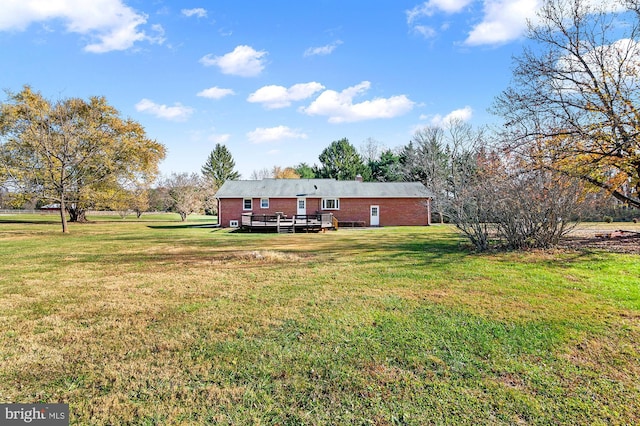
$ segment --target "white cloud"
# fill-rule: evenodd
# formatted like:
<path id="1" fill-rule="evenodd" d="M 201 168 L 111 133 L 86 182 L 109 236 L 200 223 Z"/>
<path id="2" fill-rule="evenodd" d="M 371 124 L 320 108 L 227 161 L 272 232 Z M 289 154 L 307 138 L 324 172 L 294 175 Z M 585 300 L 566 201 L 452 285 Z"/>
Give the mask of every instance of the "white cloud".
<path id="1" fill-rule="evenodd" d="M 563 56 L 557 61 L 556 66 L 561 72 L 563 78 L 552 82 L 554 89 L 567 92 L 567 95 L 574 93 L 584 96 L 584 86 L 592 87 L 591 79 L 595 76 L 598 81 L 612 81 L 622 82 L 628 87 L 637 87 L 640 82 L 640 42 L 628 38 L 618 40 L 611 44 L 593 47 L 589 51 L 583 52 L 580 58 L 573 56 Z"/>
<path id="2" fill-rule="evenodd" d="M 83 49 L 93 53 L 103 53 L 116 50 L 126 50 L 132 47 L 136 42 L 143 41 L 160 44 L 164 42 L 164 32 L 161 26 L 157 25 L 153 26 L 156 35 L 149 35 L 139 27 L 147 23 L 147 15 L 138 13 L 126 5 L 120 0 L 64 0 L 48 1 L 28 0 L 0 1 L 0 31 L 6 30 L 25 31 L 29 25 L 37 22 L 44 23 L 60 20 L 68 32 L 80 34 L 94 40 Z"/>
<path id="3" fill-rule="evenodd" d="M 292 101 L 298 101 L 308 98 L 325 87 L 322 84 L 315 82 L 304 83 L 296 84 L 288 88 L 282 86 L 272 85 L 265 86 L 250 94 L 246 101 L 254 103 L 261 103 L 266 109 L 273 109 L 286 107 L 290 106 Z"/>
<path id="4" fill-rule="evenodd" d="M 159 118 L 176 121 L 184 121 L 193 113 L 193 109 L 189 107 L 184 106 L 179 103 L 177 103 L 173 106 L 160 105 L 148 99 L 143 99 L 135 105 L 137 111 L 151 114 Z"/>
<path id="5" fill-rule="evenodd" d="M 220 99 L 226 96 L 230 95 L 234 95 L 236 93 L 231 89 L 227 89 L 215 87 L 210 87 L 212 88 L 205 89 L 197 93 L 197 96 L 212 99 Z"/>
<path id="6" fill-rule="evenodd" d="M 444 12 L 450 14 L 457 13 L 463 10 L 467 6 L 475 0 L 430 0 L 417 6 L 410 10 L 405 11 L 407 18 L 407 22 L 410 26 L 417 20 L 423 17 L 429 17 L 438 12 Z"/>
<path id="7" fill-rule="evenodd" d="M 413 32 L 421 35 L 425 38 L 432 38 L 436 36 L 437 32 L 433 26 L 420 23 L 422 19 L 431 17 L 437 13 L 454 14 L 462 11 L 475 0 L 429 0 L 409 10 L 405 11 L 408 25 Z M 445 24 L 439 29 L 444 30 L 449 26 Z"/>
<path id="8" fill-rule="evenodd" d="M 522 36 L 526 29 L 527 25 L 527 19 L 534 19 L 537 11 L 541 5 L 541 0 L 485 0 L 484 5 L 484 16 L 482 21 L 472 29 L 465 41 L 466 45 L 475 45 L 498 44 L 505 43 L 516 39 Z"/>
<path id="9" fill-rule="evenodd" d="M 256 51 L 251 46 L 241 45 L 236 47 L 233 51 L 221 56 L 212 57 L 210 53 L 199 60 L 205 66 L 217 66 L 223 74 L 236 75 L 246 77 L 258 76 L 264 68 L 264 61 L 263 57 L 268 53 L 265 51 Z"/>
<path id="10" fill-rule="evenodd" d="M 432 126 L 438 126 L 445 127 L 449 125 L 452 121 L 457 120 L 464 121 L 468 121 L 472 118 L 473 112 L 472 108 L 470 106 L 466 106 L 463 108 L 452 111 L 448 114 L 444 116 L 438 114 L 432 117 L 431 122 Z M 422 119 L 426 116 L 421 116 Z"/>
<path id="11" fill-rule="evenodd" d="M 306 57 L 310 56 L 323 55 L 328 55 L 332 53 L 338 46 L 342 44 L 342 41 L 338 40 L 333 43 L 324 46 L 318 47 L 312 47 L 305 50 L 304 55 Z"/>
<path id="12" fill-rule="evenodd" d="M 228 142 L 231 136 L 230 134 L 212 134 L 207 138 L 209 142 L 216 143 L 224 144 Z"/>
<path id="13" fill-rule="evenodd" d="M 188 17 L 197 16 L 195 17 L 202 18 L 207 17 L 207 12 L 205 9 L 201 8 L 195 8 L 191 9 L 182 9 L 181 12 L 184 15 Z"/>
<path id="14" fill-rule="evenodd" d="M 389 98 L 378 98 L 358 103 L 353 102 L 355 96 L 365 93 L 370 87 L 370 82 L 364 80 L 362 83 L 339 92 L 331 90 L 327 90 L 320 94 L 308 107 L 299 109 L 303 112 L 309 115 L 317 115 L 328 116 L 330 123 L 354 122 L 359 121 L 382 118 L 391 118 L 405 114 L 413 108 L 414 102 L 408 99 L 405 95 L 393 96 Z"/>
<path id="15" fill-rule="evenodd" d="M 430 38 L 435 37 L 437 33 L 435 29 L 429 26 L 423 25 L 415 25 L 412 29 L 413 29 L 413 31 L 421 35 L 426 38 Z"/>
<path id="16" fill-rule="evenodd" d="M 277 127 L 267 128 L 257 128 L 253 131 L 247 133 L 246 136 L 252 143 L 276 142 L 285 139 L 306 139 L 308 136 L 304 133 L 282 125 Z"/>

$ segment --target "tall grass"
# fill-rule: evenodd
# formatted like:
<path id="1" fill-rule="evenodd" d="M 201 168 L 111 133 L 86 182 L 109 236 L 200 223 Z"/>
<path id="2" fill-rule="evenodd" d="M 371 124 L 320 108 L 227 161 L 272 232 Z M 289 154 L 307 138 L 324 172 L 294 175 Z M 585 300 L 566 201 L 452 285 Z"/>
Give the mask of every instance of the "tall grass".
<path id="1" fill-rule="evenodd" d="M 640 423 L 640 256 L 589 251 L 474 254 L 461 249 L 462 242 L 451 227 L 399 228 L 284 235 L 239 233 L 175 222 L 143 221 L 104 221 L 72 226 L 70 235 L 59 234 L 58 225 L 31 219 L 0 217 L 0 401 L 5 402 L 69 402 L 72 424 L 636 424 Z"/>

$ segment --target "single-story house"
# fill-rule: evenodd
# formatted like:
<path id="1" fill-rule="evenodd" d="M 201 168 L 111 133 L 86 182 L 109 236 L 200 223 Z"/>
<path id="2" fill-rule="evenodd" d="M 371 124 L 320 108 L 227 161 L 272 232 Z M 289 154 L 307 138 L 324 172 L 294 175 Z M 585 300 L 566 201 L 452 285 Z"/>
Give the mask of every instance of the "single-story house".
<path id="1" fill-rule="evenodd" d="M 226 181 L 219 189 L 215 196 L 218 201 L 218 219 L 221 227 L 239 227 L 246 223 L 247 218 L 278 218 L 278 225 L 281 218 L 310 218 L 315 215 L 324 222 L 327 216 L 331 216 L 333 221 L 341 226 L 419 226 L 430 225 L 430 203 L 432 196 L 428 189 L 420 182 L 364 182 L 359 177 L 352 181 L 338 181 L 334 179 L 275 179 Z"/>

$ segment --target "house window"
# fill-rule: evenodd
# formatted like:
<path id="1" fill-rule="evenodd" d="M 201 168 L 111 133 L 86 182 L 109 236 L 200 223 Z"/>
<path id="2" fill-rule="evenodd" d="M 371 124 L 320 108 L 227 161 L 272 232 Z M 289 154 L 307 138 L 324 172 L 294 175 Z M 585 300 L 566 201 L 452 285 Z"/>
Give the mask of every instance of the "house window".
<path id="1" fill-rule="evenodd" d="M 230 220 L 229 225 L 232 228 L 237 228 L 239 227 L 239 223 L 238 220 Z"/>
<path id="2" fill-rule="evenodd" d="M 250 198 L 245 198 L 243 201 L 243 210 L 252 210 L 252 199 Z"/>
<path id="3" fill-rule="evenodd" d="M 268 209 L 269 207 L 269 199 L 267 198 L 261 198 L 260 203 L 260 208 L 264 209 Z"/>
<path id="4" fill-rule="evenodd" d="M 335 198 L 336 199 L 323 199 L 322 202 L 322 209 L 325 210 L 339 210 L 339 199 Z"/>

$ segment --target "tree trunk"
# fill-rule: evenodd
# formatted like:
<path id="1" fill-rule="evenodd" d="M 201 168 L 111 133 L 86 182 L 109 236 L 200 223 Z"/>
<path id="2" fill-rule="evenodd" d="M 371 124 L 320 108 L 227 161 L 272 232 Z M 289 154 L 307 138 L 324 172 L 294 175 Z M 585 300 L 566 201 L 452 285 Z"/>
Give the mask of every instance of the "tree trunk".
<path id="1" fill-rule="evenodd" d="M 62 232 L 64 233 L 68 233 L 68 227 L 66 215 L 66 210 L 64 200 L 64 198 L 61 198 L 60 203 L 60 212 L 62 227 Z"/>
<path id="2" fill-rule="evenodd" d="M 76 207 L 71 206 L 68 210 L 70 217 L 70 222 L 83 223 L 89 222 L 86 218 L 86 211 L 87 210 Z"/>
<path id="3" fill-rule="evenodd" d="M 187 213 L 185 212 L 179 212 L 181 219 L 181 221 L 185 222 L 187 218 Z"/>

